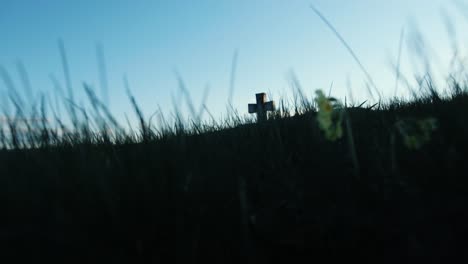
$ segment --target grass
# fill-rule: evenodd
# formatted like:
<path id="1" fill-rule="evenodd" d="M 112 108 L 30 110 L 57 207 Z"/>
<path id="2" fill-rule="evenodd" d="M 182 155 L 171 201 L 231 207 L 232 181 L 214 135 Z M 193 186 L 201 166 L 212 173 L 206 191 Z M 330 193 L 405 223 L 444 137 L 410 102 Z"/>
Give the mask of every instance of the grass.
<path id="1" fill-rule="evenodd" d="M 294 74 L 291 82 L 297 92 L 292 104 L 284 98 L 266 122 L 258 123 L 235 112 L 221 120 L 202 121 L 202 113 L 210 114 L 203 101 L 197 112 L 182 79 L 178 76 L 179 86 L 188 108 L 195 114 L 191 121 L 184 122 L 176 107 L 174 120 L 145 118 L 127 84 L 127 94 L 138 118 L 139 128 L 123 129 L 106 107 L 106 86 L 101 101 L 89 84 L 82 84 L 92 108 L 87 110 L 75 102 L 64 45 L 59 44 L 66 83 L 66 92 L 52 75 L 57 97 L 61 97 L 69 119 L 62 116 L 59 101 L 43 96 L 37 102 L 27 97 L 32 106 L 29 110 L 6 70 L 0 68 L 0 74 L 9 90 L 9 101 L 15 106 L 10 110 L 3 104 L 6 117 L 0 128 L 0 218 L 0 257 L 34 261 L 143 263 L 180 262 L 260 263 L 314 261 L 324 258 L 333 261 L 345 256 L 372 263 L 382 260 L 386 263 L 467 261 L 468 227 L 467 195 L 468 155 L 468 85 L 463 77 L 449 80 L 447 93 L 441 94 L 427 77 L 414 90 L 412 100 L 394 99 L 372 105 L 365 102 L 351 106 L 321 93 L 315 98 L 307 98 Z M 327 20 L 318 13 L 345 45 L 365 73 L 367 72 L 351 49 Z M 19 65 L 25 90 L 31 90 L 26 71 Z M 98 51 L 101 75 L 105 70 L 102 51 Z M 234 80 L 232 76 L 228 101 L 231 110 Z M 236 54 L 233 60 L 233 76 L 235 76 Z M 101 84 L 107 86 L 103 77 Z"/>
<path id="2" fill-rule="evenodd" d="M 88 86 L 84 86 L 93 105 L 93 114 L 82 111 L 83 120 L 77 119 L 76 128 L 51 127 L 50 123 L 28 124 L 26 136 L 17 136 L 21 112 L 2 130 L 0 158 L 0 188 L 2 217 L 2 254 L 22 257 L 27 251 L 42 259 L 62 259 L 71 255 L 75 261 L 106 261 L 147 263 L 168 260 L 205 262 L 209 259 L 232 263 L 254 259 L 257 263 L 325 256 L 333 258 L 338 251 L 374 260 L 381 258 L 383 249 L 388 263 L 408 259 L 444 260 L 448 257 L 466 257 L 462 246 L 467 244 L 466 180 L 468 151 L 466 112 L 468 108 L 468 96 L 465 85 L 455 85 L 450 96 L 428 93 L 410 102 L 395 101 L 375 107 L 334 107 L 333 114 L 344 110 L 343 135 L 330 141 L 317 120 L 320 113 L 312 100 L 302 98 L 303 105 L 295 106 L 299 113 L 291 117 L 284 107 L 270 115 L 270 121 L 258 124 L 236 117 L 214 126 L 195 122 L 189 129 L 178 121 L 164 130 L 157 130 L 146 122 L 129 91 L 129 97 L 140 120 L 140 129 L 132 134 L 120 129 Z M 412 136 L 423 135 L 416 124 L 427 118 L 437 119 L 437 128 L 416 148 L 409 147 L 399 126 L 405 125 Z M 38 115 L 45 119 L 44 106 L 47 102 L 41 101 Z M 90 126 L 93 117 L 95 128 Z"/>

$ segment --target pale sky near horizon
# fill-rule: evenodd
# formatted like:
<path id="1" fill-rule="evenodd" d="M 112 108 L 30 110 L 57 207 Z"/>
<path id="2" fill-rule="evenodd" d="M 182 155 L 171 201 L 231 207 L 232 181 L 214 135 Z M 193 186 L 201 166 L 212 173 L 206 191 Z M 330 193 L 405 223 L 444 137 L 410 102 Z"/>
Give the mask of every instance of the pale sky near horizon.
<path id="1" fill-rule="evenodd" d="M 10 73 L 17 87 L 21 87 L 15 63 L 20 59 L 26 67 L 35 93 L 46 92 L 52 95 L 54 90 L 49 75 L 53 74 L 64 87 L 65 83 L 57 40 L 62 39 L 66 48 L 73 86 L 78 102 L 87 102 L 81 83 L 87 82 L 97 89 L 97 94 L 101 96 L 95 45 L 101 43 L 105 55 L 111 112 L 122 122 L 124 111 L 129 117 L 134 115 L 122 81 L 124 74 L 128 78 L 132 92 L 147 118 L 160 107 L 168 114 L 173 110 L 171 96 L 179 94 L 176 71 L 182 76 L 197 110 L 202 99 L 205 87 L 209 87 L 207 106 L 217 119 L 226 112 L 230 83 L 233 54 L 238 51 L 233 106 L 242 114 L 247 113 L 247 104 L 255 101 L 255 92 L 270 92 L 276 101 L 282 96 L 290 96 L 291 86 L 288 78 L 290 72 L 294 71 L 307 94 L 311 96 L 316 89 L 328 90 L 333 82 L 332 95 L 341 98 L 349 95 L 348 88 L 352 89 L 354 99 L 361 102 L 369 97 L 364 86 L 366 77 L 346 49 L 311 9 L 309 4 L 314 4 L 336 28 L 355 52 L 384 96 L 392 96 L 395 85 L 395 73 L 388 64 L 396 62 L 401 30 L 406 29 L 401 62 L 402 73 L 411 76 L 414 58 L 408 48 L 416 27 L 422 32 L 432 52 L 428 59 L 436 64 L 434 70 L 443 72 L 454 51 L 441 14 L 443 9 L 458 30 L 455 39 L 462 54 L 466 54 L 466 36 L 460 34 L 467 28 L 468 2 L 443 0 L 395 0 L 391 1 L 375 0 L 193 0 L 131 0 L 83 0 L 77 1 L 41 0 L 1 0 L 0 7 L 0 65 Z M 0 96 L 5 97 L 7 87 L 0 81 Z M 399 84 L 400 90 L 404 92 L 404 84 Z M 182 109 L 188 109 L 182 101 Z"/>

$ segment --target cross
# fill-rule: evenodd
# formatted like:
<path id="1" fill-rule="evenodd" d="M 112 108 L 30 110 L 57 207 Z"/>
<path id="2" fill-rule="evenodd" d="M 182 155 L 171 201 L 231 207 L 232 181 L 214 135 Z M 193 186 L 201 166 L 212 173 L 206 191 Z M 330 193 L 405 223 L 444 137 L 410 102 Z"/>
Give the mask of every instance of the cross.
<path id="1" fill-rule="evenodd" d="M 274 111 L 275 109 L 275 105 L 274 101 L 265 102 L 266 100 L 266 94 L 264 93 L 257 93 L 256 96 L 256 104 L 248 104 L 248 109 L 249 113 L 256 113 L 257 115 L 257 122 L 262 122 L 267 120 L 267 111 Z"/>

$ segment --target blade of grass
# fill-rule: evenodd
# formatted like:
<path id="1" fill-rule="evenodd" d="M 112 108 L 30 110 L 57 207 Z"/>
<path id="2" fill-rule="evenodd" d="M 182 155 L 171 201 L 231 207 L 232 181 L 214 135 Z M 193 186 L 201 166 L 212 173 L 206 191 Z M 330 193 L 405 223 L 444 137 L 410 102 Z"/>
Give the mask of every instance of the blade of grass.
<path id="1" fill-rule="evenodd" d="M 107 70 L 105 61 L 105 57 L 103 48 L 101 44 L 97 44 L 96 47 L 96 54 L 98 65 L 98 69 L 100 84 L 102 95 L 102 101 L 106 107 L 109 107 L 109 96 L 108 87 Z"/>
<path id="2" fill-rule="evenodd" d="M 228 107 L 233 108 L 233 104 L 232 103 L 235 87 L 235 82 L 237 66 L 238 56 L 238 50 L 236 49 L 233 56 L 232 60 L 231 69 L 230 79 L 229 88 L 228 103 Z"/>
<path id="3" fill-rule="evenodd" d="M 396 97 L 400 76 L 401 57 L 402 53 L 403 42 L 405 30 L 403 27 L 400 33 L 400 36 L 398 52 L 396 70 L 395 86 L 394 91 L 394 97 Z"/>
<path id="4" fill-rule="evenodd" d="M 71 79 L 68 60 L 66 54 L 65 46 L 63 40 L 59 39 L 61 40 L 58 40 L 58 44 L 62 65 L 63 71 L 65 79 L 65 88 L 66 86 L 68 92 L 68 96 L 73 103 L 75 101 L 74 94 L 72 87 Z M 68 107 L 70 108 L 70 112 L 72 123 L 76 129 L 78 125 L 78 121 L 76 113 L 74 108 L 73 107 Z"/>
<path id="5" fill-rule="evenodd" d="M 379 96 L 379 100 L 381 97 L 381 95 L 373 79 L 369 73 L 348 43 L 345 40 L 333 25 L 329 21 L 315 6 L 311 4 L 310 7 L 314 12 L 327 26 L 334 34 L 344 46 L 348 51 L 360 68 L 362 72 L 363 72 L 375 91 Z"/>

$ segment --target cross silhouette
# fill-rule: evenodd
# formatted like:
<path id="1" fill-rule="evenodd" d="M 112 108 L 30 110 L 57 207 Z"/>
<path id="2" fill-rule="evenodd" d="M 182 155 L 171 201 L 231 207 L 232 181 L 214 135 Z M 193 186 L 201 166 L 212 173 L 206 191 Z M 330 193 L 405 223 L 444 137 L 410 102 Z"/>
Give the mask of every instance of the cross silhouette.
<path id="1" fill-rule="evenodd" d="M 266 100 L 266 94 L 264 93 L 257 93 L 256 96 L 256 104 L 248 104 L 248 109 L 249 113 L 256 113 L 257 115 L 257 122 L 262 122 L 267 120 L 267 111 L 274 111 L 275 109 L 275 105 L 274 101 L 265 102 Z"/>

